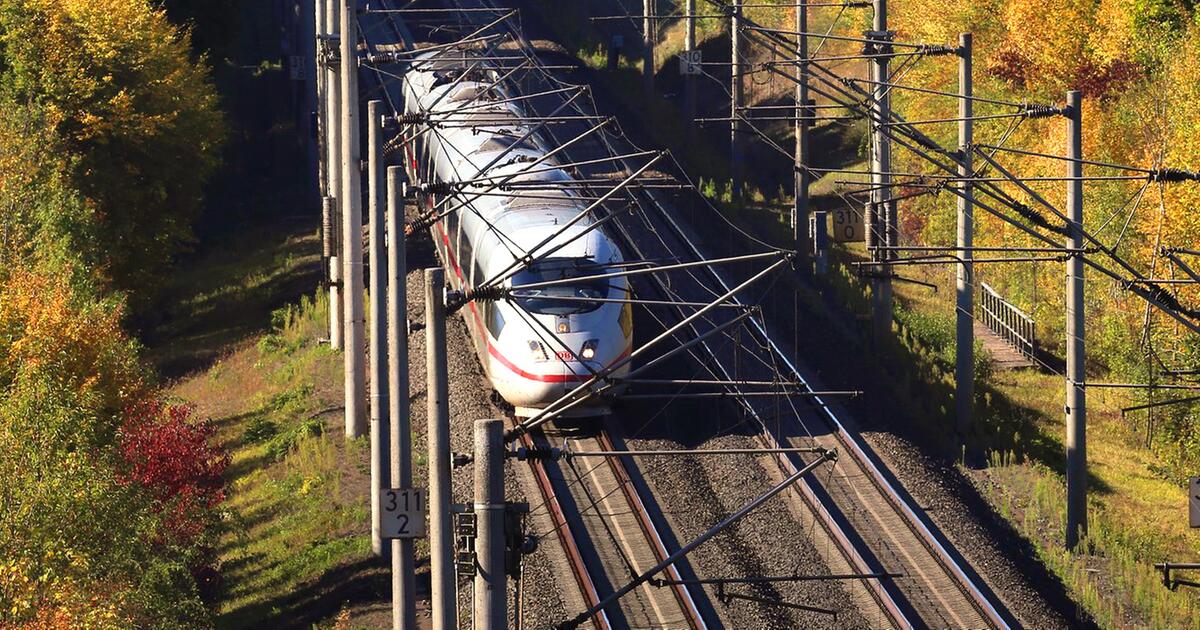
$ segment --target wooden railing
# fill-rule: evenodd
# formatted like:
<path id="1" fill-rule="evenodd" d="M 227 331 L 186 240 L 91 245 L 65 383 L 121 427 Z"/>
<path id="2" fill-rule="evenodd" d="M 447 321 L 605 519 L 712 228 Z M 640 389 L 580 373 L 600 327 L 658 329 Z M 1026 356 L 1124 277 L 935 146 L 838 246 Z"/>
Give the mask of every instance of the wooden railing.
<path id="1" fill-rule="evenodd" d="M 1002 297 L 986 283 L 981 283 L 980 316 L 984 324 L 992 331 L 1024 355 L 1031 359 L 1035 358 L 1036 339 L 1035 335 L 1036 329 L 1034 320 L 1028 315 Z"/>

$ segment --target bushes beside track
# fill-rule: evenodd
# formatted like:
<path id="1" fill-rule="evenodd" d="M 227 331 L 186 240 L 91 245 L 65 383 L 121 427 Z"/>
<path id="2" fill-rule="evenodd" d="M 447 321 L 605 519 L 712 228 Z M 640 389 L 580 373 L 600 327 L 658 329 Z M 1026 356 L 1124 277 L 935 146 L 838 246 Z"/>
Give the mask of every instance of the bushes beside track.
<path id="1" fill-rule="evenodd" d="M 192 58 L 187 34 L 170 24 L 162 10 L 144 0 L 0 0 L 0 181 L 0 628 L 190 628 L 211 626 L 209 604 L 220 582 L 212 564 L 227 458 L 208 444 L 210 430 L 190 418 L 190 409 L 162 402 L 136 343 L 122 327 L 128 310 L 146 305 L 177 251 L 190 240 L 190 224 L 199 210 L 205 177 L 215 169 L 224 126 L 204 63 Z"/>

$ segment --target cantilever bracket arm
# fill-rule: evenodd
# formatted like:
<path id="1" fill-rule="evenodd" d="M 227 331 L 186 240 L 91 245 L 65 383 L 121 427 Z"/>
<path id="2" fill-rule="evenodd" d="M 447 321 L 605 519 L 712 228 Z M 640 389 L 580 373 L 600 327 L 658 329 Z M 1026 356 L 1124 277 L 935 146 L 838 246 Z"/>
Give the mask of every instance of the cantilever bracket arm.
<path id="1" fill-rule="evenodd" d="M 1156 564 L 1155 563 L 1154 567 L 1162 572 L 1162 582 L 1164 586 L 1173 591 L 1179 586 L 1187 586 L 1196 588 L 1200 588 L 1200 582 L 1172 577 L 1171 570 L 1200 570 L 1200 563 L 1178 563 L 1166 562 Z"/>

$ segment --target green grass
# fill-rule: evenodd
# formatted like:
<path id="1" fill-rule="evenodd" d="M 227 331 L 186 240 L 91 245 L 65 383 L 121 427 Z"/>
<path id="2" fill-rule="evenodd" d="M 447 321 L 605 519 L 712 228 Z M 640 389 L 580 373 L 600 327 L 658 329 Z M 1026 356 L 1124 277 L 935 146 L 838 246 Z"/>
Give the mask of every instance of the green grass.
<path id="1" fill-rule="evenodd" d="M 1072 554 L 1062 550 L 1061 534 L 1065 527 L 1065 492 L 1059 475 L 1041 465 L 1017 462 L 999 453 L 994 453 L 986 474 L 987 496 L 1000 513 L 1033 542 L 1041 560 L 1064 581 L 1074 596 L 1101 627 L 1195 628 L 1200 615 L 1195 594 L 1185 589 L 1173 592 L 1163 586 L 1160 573 L 1151 566 L 1167 556 L 1170 545 L 1150 527 L 1142 527 L 1130 522 L 1116 504 L 1102 500 L 1092 500 L 1089 509 L 1090 532 L 1080 543 L 1086 553 Z M 1154 494 L 1161 494 L 1162 488 L 1152 488 Z"/>
<path id="2" fill-rule="evenodd" d="M 272 323 L 268 315 L 273 309 L 297 299 L 318 283 L 319 244 L 315 232 L 302 225 L 285 226 L 265 225 L 248 229 L 219 243 L 181 267 L 159 309 L 159 320 L 145 338 L 151 349 L 148 357 L 166 377 L 173 378 L 207 366 L 228 346 L 267 331 Z"/>
<path id="3" fill-rule="evenodd" d="M 210 414 L 218 428 L 217 439 L 231 454 L 227 526 L 219 550 L 225 587 L 218 625 L 231 628 L 256 627 L 270 619 L 331 618 L 341 604 L 336 590 L 360 577 L 378 572 L 370 560 L 369 515 L 365 478 L 366 440 L 347 440 L 342 436 L 340 411 L 341 355 L 316 341 L 325 328 L 329 309 L 321 291 L 317 297 L 275 312 L 271 331 L 254 342 L 244 343 L 212 367 L 176 384 L 172 394 L 197 405 L 200 412 Z M 323 601 L 333 591 L 333 610 Z"/>
<path id="4" fill-rule="evenodd" d="M 1200 625 L 1200 610 L 1195 593 L 1183 588 L 1175 593 L 1164 587 L 1153 563 L 1167 561 L 1194 561 L 1200 548 L 1200 536 L 1187 528 L 1186 491 L 1180 480 L 1163 477 L 1161 462 L 1145 447 L 1144 436 L 1122 420 L 1119 409 L 1131 402 L 1121 393 L 1096 390 L 1089 395 L 1088 436 L 1089 494 L 1089 533 L 1075 555 L 1063 551 L 1065 527 L 1065 488 L 1063 478 L 1063 420 L 1064 382 L 1060 376 L 1029 370 L 977 373 L 977 436 L 988 455 L 984 469 L 963 471 L 979 480 L 991 505 L 1032 543 L 1043 563 L 1062 579 L 1074 598 L 1104 627 L 1194 628 Z M 905 346 L 915 355 L 932 359 L 935 369 L 924 377 L 953 387 L 952 275 L 949 268 L 906 271 L 906 275 L 940 285 L 937 294 L 916 285 L 897 284 L 899 335 Z"/>

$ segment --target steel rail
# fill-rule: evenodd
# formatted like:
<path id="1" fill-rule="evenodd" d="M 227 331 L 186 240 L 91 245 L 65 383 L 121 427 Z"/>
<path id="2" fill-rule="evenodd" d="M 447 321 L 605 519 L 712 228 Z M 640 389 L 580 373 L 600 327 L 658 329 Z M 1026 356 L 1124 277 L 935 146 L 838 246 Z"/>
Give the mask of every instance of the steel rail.
<path id="1" fill-rule="evenodd" d="M 864 572 L 869 571 L 866 561 L 841 526 L 833 517 L 826 506 L 817 498 L 807 486 L 803 486 L 802 494 L 806 495 L 810 508 L 818 516 L 822 527 L 836 543 L 838 550 L 857 571 Z M 887 592 L 876 582 L 869 591 L 883 609 L 888 611 L 891 618 L 899 620 L 897 627 L 913 627 L 904 618 L 903 614 Z M 693 249 L 693 254 L 698 258 L 703 258 L 692 243 L 685 238 L 684 242 Z M 637 249 L 632 240 L 626 239 L 627 245 Z M 620 153 L 611 148 L 609 153 Z M 651 202 L 657 205 L 657 200 L 651 199 Z M 672 226 L 677 232 L 679 226 Z M 715 355 L 709 348 L 709 354 Z"/>
<path id="2" fill-rule="evenodd" d="M 845 447 L 845 451 L 867 473 L 867 477 L 884 495 L 904 518 L 906 523 L 922 540 L 938 562 L 950 573 L 995 627 L 1008 628 L 1008 623 L 980 589 L 953 558 L 939 539 L 894 488 L 866 453 L 855 435 L 848 431 L 819 394 L 812 398 L 820 414 L 834 431 L 839 443 Z M 751 324 L 774 354 L 786 367 L 796 381 L 804 383 L 808 389 L 814 390 L 796 366 L 780 348 L 768 332 L 765 325 L 756 318 L 750 318 Z M 704 259 L 703 253 L 670 213 L 648 194 L 660 208 L 661 215 L 672 228 L 680 242 L 686 246 L 697 259 Z M 727 286 L 727 282 L 717 269 L 708 269 L 720 286 Z M 763 423 L 764 432 L 771 434 L 777 446 L 782 446 L 781 441 L 770 430 L 767 423 Z M 911 623 L 903 614 L 898 614 L 904 625 L 921 625 Z M 730 301 L 737 303 L 736 297 Z"/>
<path id="3" fill-rule="evenodd" d="M 580 552 L 552 484 L 541 462 L 531 462 L 534 468 L 534 476 L 544 501 L 551 511 L 560 543 L 567 555 L 573 573 L 587 604 L 591 607 L 599 602 L 598 592 Z M 663 538 L 654 525 L 640 496 L 632 485 L 629 474 L 622 462 L 613 458 L 608 464 L 631 511 L 637 516 L 639 528 L 650 543 L 657 559 L 661 562 L 668 554 Z M 671 566 L 668 574 L 675 583 L 670 589 L 689 627 L 701 630 L 707 626 L 691 593 L 691 587 L 684 583 L 677 567 Z M 613 627 L 606 613 L 601 611 L 594 618 L 597 627 L 606 630 Z M 521 440 L 527 447 L 532 447 L 532 436 L 523 433 Z M 600 443 L 606 448 L 613 449 L 611 442 L 602 434 Z"/>
<path id="4" fill-rule="evenodd" d="M 661 563 L 670 555 L 661 534 L 656 527 L 621 458 L 613 457 L 607 460 L 629 505 L 633 508 L 639 524 L 646 538 L 651 541 L 654 554 Z M 672 591 L 693 628 L 706 628 L 703 618 L 688 585 L 683 583 L 678 567 L 673 564 L 667 569 L 673 578 L 681 583 L 672 585 Z M 596 438 L 601 447 L 610 451 L 617 451 L 607 431 L 602 431 Z"/>
<path id="5" fill-rule="evenodd" d="M 910 528 L 917 533 L 937 560 L 956 580 L 960 588 L 964 589 L 987 619 L 997 628 L 1009 628 L 1008 623 L 994 605 L 954 559 L 939 539 L 894 488 L 866 453 L 855 435 L 849 432 L 821 396 L 817 395 L 812 398 L 821 415 L 834 430 L 840 444 L 846 447 L 845 453 L 849 454 L 868 475 L 868 479 L 875 485 L 902 515 Z M 766 328 L 757 318 L 751 318 L 751 324 L 770 348 L 773 354 L 786 365 L 793 378 L 807 387 L 813 389 L 796 366 L 779 347 Z M 664 208 L 663 217 L 674 229 L 678 238 L 691 249 L 694 256 L 703 260 L 702 253 L 668 212 Z M 725 279 L 715 269 L 710 272 L 722 286 L 726 285 Z M 765 422 L 764 431 L 770 432 Z M 905 619 L 906 624 L 912 624 Z"/>

